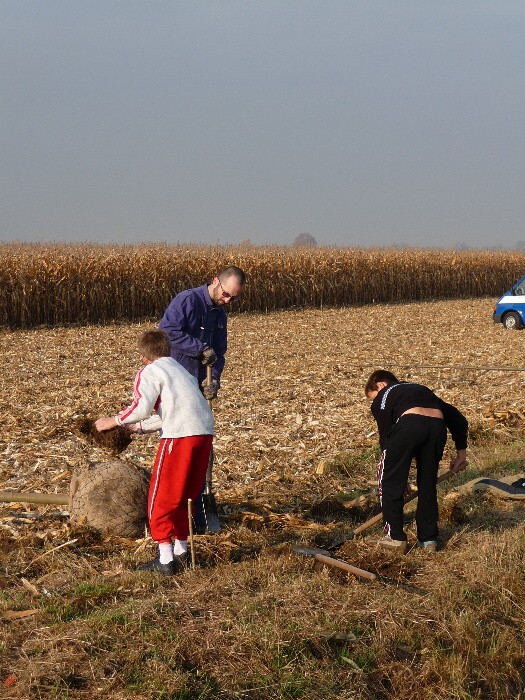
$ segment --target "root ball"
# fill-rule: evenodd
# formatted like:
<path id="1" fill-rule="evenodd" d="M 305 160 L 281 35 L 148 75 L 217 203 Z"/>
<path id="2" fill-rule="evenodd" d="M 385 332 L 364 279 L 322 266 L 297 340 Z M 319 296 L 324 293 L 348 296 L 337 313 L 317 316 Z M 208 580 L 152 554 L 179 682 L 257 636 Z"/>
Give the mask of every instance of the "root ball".
<path id="1" fill-rule="evenodd" d="M 116 459 L 106 462 L 90 463 L 86 466 L 76 470 L 73 474 L 70 487 L 70 515 L 72 525 L 87 525 L 98 529 L 105 535 L 132 538 L 141 538 L 144 534 L 147 510 L 147 498 L 149 483 L 149 474 L 146 470 Z"/>

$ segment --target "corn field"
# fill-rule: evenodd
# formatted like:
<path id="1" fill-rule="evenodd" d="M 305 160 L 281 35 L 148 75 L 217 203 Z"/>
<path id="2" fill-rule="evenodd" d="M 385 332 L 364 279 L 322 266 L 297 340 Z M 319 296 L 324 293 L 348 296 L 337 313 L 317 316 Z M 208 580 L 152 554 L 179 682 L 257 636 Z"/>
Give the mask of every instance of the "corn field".
<path id="1" fill-rule="evenodd" d="M 247 288 L 235 308 L 241 311 L 266 311 L 297 307 L 337 307 L 361 304 L 402 302 L 501 295 L 525 270 L 525 253 L 508 251 L 446 251 L 431 249 L 296 248 L 245 246 L 226 247 L 149 245 L 31 244 L 0 244 L 0 327 L 25 328 L 41 325 L 85 324 L 160 318 L 171 298 L 179 291 L 208 282 L 223 267 L 234 264 L 244 269 L 248 277 Z"/>

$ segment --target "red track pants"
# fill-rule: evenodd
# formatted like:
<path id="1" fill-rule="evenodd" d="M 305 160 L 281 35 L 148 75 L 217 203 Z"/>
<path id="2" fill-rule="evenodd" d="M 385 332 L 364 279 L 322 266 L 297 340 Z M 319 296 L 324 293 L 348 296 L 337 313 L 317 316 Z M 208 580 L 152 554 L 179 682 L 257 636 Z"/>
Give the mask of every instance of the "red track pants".
<path id="1" fill-rule="evenodd" d="M 173 538 L 185 540 L 189 534 L 187 503 L 190 497 L 194 503 L 199 496 L 206 474 L 213 439 L 213 435 L 199 435 L 186 437 L 161 439 L 153 467 L 148 496 L 148 519 L 152 538 L 159 543 L 170 542 Z"/>

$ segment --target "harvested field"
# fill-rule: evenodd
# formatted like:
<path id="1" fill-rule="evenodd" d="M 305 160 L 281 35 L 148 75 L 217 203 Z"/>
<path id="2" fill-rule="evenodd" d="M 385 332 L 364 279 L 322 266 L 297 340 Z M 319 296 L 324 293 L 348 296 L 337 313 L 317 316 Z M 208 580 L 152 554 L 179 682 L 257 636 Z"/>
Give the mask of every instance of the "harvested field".
<path id="1" fill-rule="evenodd" d="M 525 377 L 522 369 L 523 335 L 492 324 L 492 299 L 373 306 L 340 310 L 310 310 L 230 316 L 230 348 L 220 396 L 214 408 L 217 423 L 215 489 L 225 527 L 219 535 L 196 538 L 198 570 L 167 581 L 150 580 L 132 571 L 152 550 L 148 541 L 103 540 L 88 528 L 71 530 L 64 507 L 4 503 L 0 509 L 1 569 L 0 677 L 9 698 L 346 698 L 523 698 L 523 618 L 525 538 L 523 502 L 506 504 L 479 494 L 464 504 L 465 520 L 442 523 L 447 550 L 431 559 L 416 551 L 401 561 L 374 552 L 361 541 L 347 542 L 336 555 L 379 576 L 378 583 L 368 584 L 290 553 L 289 545 L 300 542 L 325 546 L 376 511 L 373 494 L 363 507 L 349 509 L 344 505 L 361 493 L 369 493 L 375 467 L 377 435 L 363 392 L 364 380 L 375 367 L 391 368 L 402 378 L 425 383 L 464 411 L 472 427 L 471 467 L 457 482 L 482 474 L 523 470 L 525 443 Z M 126 401 L 138 361 L 136 338 L 146 324 L 1 332 L 4 367 L 0 385 L 8 406 L 0 418 L 0 489 L 66 493 L 72 470 L 89 460 L 108 459 L 101 449 L 87 443 L 74 427 L 79 418 L 114 413 Z M 152 462 L 157 439 L 136 436 L 121 458 L 146 466 Z"/>
<path id="2" fill-rule="evenodd" d="M 404 378 L 427 384 L 445 398 L 463 408 L 470 422 L 473 439 L 492 436 L 504 441 L 525 433 L 525 373 L 522 369 L 523 334 L 508 331 L 491 323 L 491 299 L 387 306 L 379 305 L 340 310 L 287 311 L 265 315 L 236 315 L 230 318 L 230 347 L 219 400 L 214 405 L 216 420 L 217 488 L 223 499 L 263 497 L 290 506 L 290 495 L 302 499 L 319 461 L 344 452 L 355 452 L 359 468 L 364 448 L 372 451 L 376 444 L 375 428 L 362 390 L 367 375 L 376 367 L 391 368 Z M 138 364 L 136 338 L 146 325 L 134 325 L 4 332 L 1 336 L 6 368 L 0 383 L 11 408 L 2 417 L 0 487 L 7 490 L 61 490 L 67 484 L 71 470 L 89 457 L 103 456 L 73 432 L 75 420 L 81 416 L 93 417 L 118 410 L 129 397 L 131 383 Z M 156 444 L 156 438 L 137 437 L 122 456 L 149 466 Z M 492 371 L 486 367 L 515 368 L 519 371 Z M 373 472 L 374 456 L 369 454 L 370 477 Z"/>

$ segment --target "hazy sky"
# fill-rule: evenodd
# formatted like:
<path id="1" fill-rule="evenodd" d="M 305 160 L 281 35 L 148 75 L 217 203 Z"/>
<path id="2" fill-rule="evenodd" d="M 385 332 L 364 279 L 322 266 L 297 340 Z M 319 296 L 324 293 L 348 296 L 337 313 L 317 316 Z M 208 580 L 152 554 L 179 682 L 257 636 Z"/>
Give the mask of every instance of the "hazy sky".
<path id="1" fill-rule="evenodd" d="M 235 243 L 249 238 L 255 243 L 288 243 L 305 231 L 326 245 L 428 245 L 511 246 L 525 238 L 525 2 L 521 0 L 168 0 L 0 0 L 1 240 L 129 242 L 145 241 Z"/>

